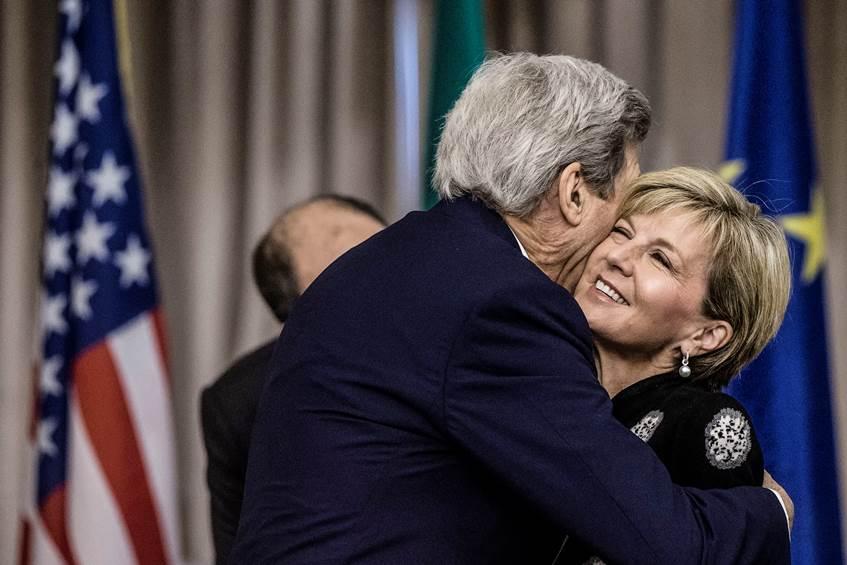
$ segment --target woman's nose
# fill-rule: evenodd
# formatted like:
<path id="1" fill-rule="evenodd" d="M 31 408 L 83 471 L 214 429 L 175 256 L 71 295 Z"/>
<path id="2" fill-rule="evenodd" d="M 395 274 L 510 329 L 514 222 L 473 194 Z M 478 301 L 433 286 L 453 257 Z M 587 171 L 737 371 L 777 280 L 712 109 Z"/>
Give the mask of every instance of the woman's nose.
<path id="1" fill-rule="evenodd" d="M 611 267 L 619 271 L 626 276 L 630 276 L 632 273 L 632 267 L 633 263 L 632 258 L 634 250 L 632 245 L 628 242 L 616 246 L 610 250 L 607 256 L 607 260 Z"/>

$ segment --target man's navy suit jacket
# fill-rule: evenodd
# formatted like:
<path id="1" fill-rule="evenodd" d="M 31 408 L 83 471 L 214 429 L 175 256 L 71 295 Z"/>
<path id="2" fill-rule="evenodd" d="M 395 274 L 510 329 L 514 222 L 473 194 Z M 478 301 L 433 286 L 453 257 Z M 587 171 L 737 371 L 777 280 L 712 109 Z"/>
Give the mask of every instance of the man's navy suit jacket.
<path id="1" fill-rule="evenodd" d="M 250 452 L 244 504 L 232 562 L 413 564 L 552 563 L 566 533 L 590 544 L 609 563 L 785 563 L 789 558 L 786 520 L 774 493 L 753 486 L 718 492 L 676 488 L 652 450 L 613 418 L 610 399 L 596 379 L 590 330 L 574 299 L 521 254 L 515 238 L 501 217 L 477 201 L 463 198 L 412 214 L 350 251 L 329 267 L 301 297 L 282 331 L 259 407 Z"/>

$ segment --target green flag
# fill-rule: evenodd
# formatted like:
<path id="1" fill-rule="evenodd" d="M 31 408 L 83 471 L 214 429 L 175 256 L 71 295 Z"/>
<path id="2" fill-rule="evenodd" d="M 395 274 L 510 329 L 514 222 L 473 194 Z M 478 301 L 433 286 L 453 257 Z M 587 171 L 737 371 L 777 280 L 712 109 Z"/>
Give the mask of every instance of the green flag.
<path id="1" fill-rule="evenodd" d="M 461 93 L 473 72 L 483 60 L 485 47 L 484 24 L 482 0 L 437 0 L 435 8 L 432 77 L 430 92 L 430 108 L 426 148 L 423 195 L 423 204 L 426 209 L 437 203 L 438 197 L 431 187 L 435 153 L 445 114 L 449 111 Z"/>

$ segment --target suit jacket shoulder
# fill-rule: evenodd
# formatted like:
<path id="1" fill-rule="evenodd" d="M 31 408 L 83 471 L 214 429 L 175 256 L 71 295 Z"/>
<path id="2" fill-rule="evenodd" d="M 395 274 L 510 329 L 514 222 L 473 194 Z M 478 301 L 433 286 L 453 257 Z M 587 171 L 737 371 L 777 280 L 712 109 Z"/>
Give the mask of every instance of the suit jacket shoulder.
<path id="1" fill-rule="evenodd" d="M 204 418 L 204 428 L 215 430 L 226 427 L 232 430 L 233 445 L 229 446 L 246 455 L 249 439 L 265 377 L 274 347 L 275 339 L 238 358 L 224 373 L 201 393 L 201 408 L 209 417 Z M 215 416 L 211 418 L 213 411 Z"/>

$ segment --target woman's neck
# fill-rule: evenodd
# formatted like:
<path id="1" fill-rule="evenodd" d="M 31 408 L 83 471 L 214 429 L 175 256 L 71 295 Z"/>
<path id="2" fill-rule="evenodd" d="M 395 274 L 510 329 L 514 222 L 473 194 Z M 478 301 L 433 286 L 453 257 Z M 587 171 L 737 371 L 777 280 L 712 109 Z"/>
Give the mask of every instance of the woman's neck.
<path id="1" fill-rule="evenodd" d="M 635 383 L 655 375 L 671 370 L 673 366 L 671 362 L 662 360 L 664 356 L 660 354 L 640 357 L 633 356 L 630 352 L 622 352 L 598 342 L 596 348 L 597 366 L 601 384 L 612 398 L 620 392 Z"/>

